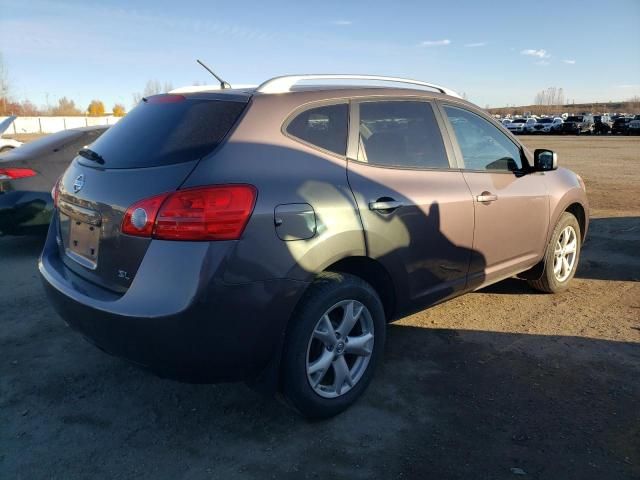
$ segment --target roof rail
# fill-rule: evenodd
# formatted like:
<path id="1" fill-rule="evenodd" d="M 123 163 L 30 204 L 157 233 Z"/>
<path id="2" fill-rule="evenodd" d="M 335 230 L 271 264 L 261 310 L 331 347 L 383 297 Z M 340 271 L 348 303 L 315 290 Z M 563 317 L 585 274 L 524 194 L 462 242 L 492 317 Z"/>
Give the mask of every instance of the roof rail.
<path id="1" fill-rule="evenodd" d="M 293 86 L 301 81 L 308 80 L 355 80 L 380 81 L 407 84 L 431 88 L 436 90 L 444 94 L 458 98 L 462 98 L 459 94 L 452 90 L 441 86 L 421 81 L 396 77 L 354 74 L 303 74 L 299 75 L 291 75 L 275 77 L 266 81 L 259 85 L 256 91 L 262 93 L 283 93 L 290 92 Z"/>
<path id="2" fill-rule="evenodd" d="M 220 85 L 196 85 L 192 86 L 187 86 L 175 88 L 168 92 L 171 94 L 192 93 L 204 92 L 218 90 L 222 90 Z M 230 89 L 251 89 L 256 88 L 256 85 L 244 84 L 233 84 Z"/>

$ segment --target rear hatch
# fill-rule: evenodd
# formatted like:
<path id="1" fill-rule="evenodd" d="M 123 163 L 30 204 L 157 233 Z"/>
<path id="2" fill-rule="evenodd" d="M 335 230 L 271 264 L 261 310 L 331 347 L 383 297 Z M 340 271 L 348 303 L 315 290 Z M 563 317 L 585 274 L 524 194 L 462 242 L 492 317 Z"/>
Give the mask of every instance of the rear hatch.
<path id="1" fill-rule="evenodd" d="M 188 95 L 159 95 L 145 99 L 125 117 L 112 127 L 86 150 L 76 157 L 61 179 L 58 188 L 58 214 L 59 222 L 58 241 L 61 257 L 67 267 L 87 280 L 118 293 L 123 293 L 131 285 L 151 240 L 148 238 L 123 234 L 121 228 L 126 209 L 140 200 L 178 189 L 192 171 L 200 159 L 208 155 L 218 147 L 238 120 L 251 96 L 243 94 L 223 93 Z"/>

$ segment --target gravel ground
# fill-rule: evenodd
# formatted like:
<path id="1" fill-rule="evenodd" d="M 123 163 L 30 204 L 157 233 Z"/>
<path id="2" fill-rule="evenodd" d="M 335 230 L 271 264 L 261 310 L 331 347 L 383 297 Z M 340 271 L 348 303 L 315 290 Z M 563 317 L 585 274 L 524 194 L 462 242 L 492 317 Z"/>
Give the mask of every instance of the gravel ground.
<path id="1" fill-rule="evenodd" d="M 96 350 L 65 325 L 48 306 L 37 276 L 36 262 L 42 239 L 2 237 L 0 246 L 0 478 L 172 478 L 293 478 L 420 478 L 514 479 L 603 479 L 640 478 L 640 196 L 640 138 L 527 137 L 523 141 L 533 148 L 547 146 L 559 152 L 561 162 L 584 176 L 592 205 L 592 223 L 578 275 L 569 291 L 559 295 L 537 294 L 520 281 L 511 279 L 390 324 L 386 360 L 363 399 L 346 413 L 324 422 L 306 422 L 276 401 L 238 384 L 194 386 L 160 379 Z"/>

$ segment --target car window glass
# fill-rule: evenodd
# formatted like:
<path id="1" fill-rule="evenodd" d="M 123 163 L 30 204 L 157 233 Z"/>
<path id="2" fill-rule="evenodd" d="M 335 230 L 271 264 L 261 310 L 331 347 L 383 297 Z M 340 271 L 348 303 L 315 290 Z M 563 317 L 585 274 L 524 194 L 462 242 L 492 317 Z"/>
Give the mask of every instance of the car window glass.
<path id="1" fill-rule="evenodd" d="M 213 151 L 221 142 L 240 116 L 246 105 L 244 101 L 216 101 L 200 98 L 188 98 L 177 95 L 158 95 L 145 99 L 95 141 L 90 147 L 105 159 L 105 168 L 140 168 L 167 165 L 198 160 Z M 80 162 L 94 165 L 88 159 Z"/>
<path id="2" fill-rule="evenodd" d="M 450 168 L 441 132 L 436 120 L 431 103 L 419 101 L 381 101 L 379 102 L 364 102 L 360 104 L 360 115 L 358 160 L 376 165 L 415 168 Z"/>
<path id="3" fill-rule="evenodd" d="M 466 169 L 479 170 L 498 170 L 515 171 L 522 169 L 522 161 L 520 155 L 520 149 L 505 135 L 490 123 L 474 113 L 458 108 L 445 106 L 444 109 L 453 127 L 458 144 L 461 150 Z"/>
<path id="4" fill-rule="evenodd" d="M 342 104 L 322 106 L 306 110 L 296 116 L 289 124 L 286 129 L 287 133 L 299 139 L 326 150 L 342 155 L 346 155 L 346 148 L 348 129 L 348 104 L 342 102 Z"/>

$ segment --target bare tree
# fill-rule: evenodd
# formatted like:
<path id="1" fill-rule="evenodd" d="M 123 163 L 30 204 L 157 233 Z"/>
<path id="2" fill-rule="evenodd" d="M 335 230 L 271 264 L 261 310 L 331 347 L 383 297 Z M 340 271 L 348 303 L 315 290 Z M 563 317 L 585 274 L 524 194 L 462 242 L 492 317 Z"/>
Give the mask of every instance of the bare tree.
<path id="1" fill-rule="evenodd" d="M 4 62 L 2 52 L 0 52 L 0 113 L 5 114 L 7 110 L 8 99 L 10 91 L 10 87 L 8 77 L 8 70 Z"/>
<path id="2" fill-rule="evenodd" d="M 552 106 L 559 105 L 564 105 L 565 101 L 565 97 L 564 92 L 562 88 L 552 87 L 548 87 L 548 88 L 537 93 L 534 98 L 534 105 Z"/>
<path id="3" fill-rule="evenodd" d="M 82 113 L 76 106 L 74 101 L 66 98 L 67 97 L 63 97 L 58 100 L 58 106 L 53 107 L 51 110 L 51 115 L 68 116 L 82 115 Z"/>

